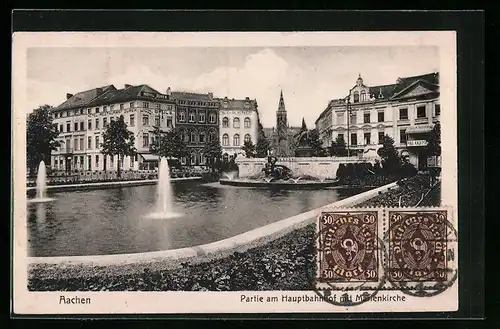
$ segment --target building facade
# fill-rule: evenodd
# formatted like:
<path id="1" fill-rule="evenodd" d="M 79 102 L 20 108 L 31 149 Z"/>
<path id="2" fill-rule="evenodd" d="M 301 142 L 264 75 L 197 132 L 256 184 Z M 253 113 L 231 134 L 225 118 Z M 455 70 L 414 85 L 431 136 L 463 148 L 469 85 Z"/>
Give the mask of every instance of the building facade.
<path id="1" fill-rule="evenodd" d="M 242 100 L 229 99 L 226 97 L 220 100 L 220 109 L 219 113 L 220 127 L 219 133 L 222 150 L 224 157 L 226 157 L 244 153 L 242 149 L 245 141 L 252 141 L 255 146 L 258 138 L 259 117 L 257 100 L 252 100 L 248 97 Z"/>
<path id="2" fill-rule="evenodd" d="M 264 131 L 266 136 L 269 140 L 272 153 L 276 156 L 281 157 L 293 157 L 298 140 L 298 137 L 303 127 L 297 127 L 289 126 L 287 117 L 287 113 L 283 96 L 283 92 L 281 90 L 278 108 L 276 114 L 276 127 L 270 128 L 265 128 Z"/>
<path id="3" fill-rule="evenodd" d="M 431 73 L 423 75 L 399 78 L 395 84 L 388 85 L 370 86 L 365 85 L 360 75 L 347 97 L 330 101 L 328 105 L 315 122 L 325 148 L 338 138 L 343 138 L 353 155 L 361 153 L 373 146 L 381 143 L 383 136 L 387 135 L 394 139 L 395 145 L 400 152 L 409 156 L 410 162 L 418 168 L 425 166 L 426 160 L 425 147 L 427 143 L 426 139 L 435 124 L 440 118 L 439 83 L 439 73 Z"/>
<path id="4" fill-rule="evenodd" d="M 102 154 L 100 146 L 103 141 L 103 133 L 109 123 L 123 115 L 129 130 L 134 133 L 137 152 L 136 157 L 126 157 L 120 164 L 123 170 L 155 169 L 157 157 L 150 154 L 149 147 L 153 139 L 152 131 L 155 125 L 164 130 L 171 129 L 175 126 L 175 101 L 171 99 L 169 93 L 163 94 L 146 85 L 133 86 L 128 84 L 122 89 L 117 89 L 112 85 L 81 92 L 74 95 L 68 94 L 65 102 L 54 108 L 52 114 L 60 132 L 57 139 L 62 145 L 51 154 L 51 165 L 52 169 L 69 173 L 77 171 L 117 171 L 118 161 L 117 157 L 106 156 Z"/>
<path id="5" fill-rule="evenodd" d="M 188 156 L 180 159 L 182 165 L 195 166 L 205 166 L 207 162 L 203 154 L 203 150 L 208 139 L 219 139 L 219 113 L 220 101 L 214 98 L 212 93 L 205 94 L 175 91 L 171 93 L 176 103 L 176 110 L 175 121 L 176 129 L 181 135 L 187 147 Z"/>

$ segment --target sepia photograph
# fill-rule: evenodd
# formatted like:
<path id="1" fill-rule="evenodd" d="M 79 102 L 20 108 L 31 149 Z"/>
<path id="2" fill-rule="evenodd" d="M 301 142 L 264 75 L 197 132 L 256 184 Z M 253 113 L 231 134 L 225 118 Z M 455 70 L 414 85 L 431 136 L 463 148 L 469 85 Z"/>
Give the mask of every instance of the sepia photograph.
<path id="1" fill-rule="evenodd" d="M 14 177 L 15 295 L 20 309 L 36 313 L 58 313 L 331 312 L 444 311 L 458 308 L 456 90 L 455 36 L 453 32 L 340 32 L 332 33 L 74 33 L 26 33 L 14 37 L 14 67 L 20 73 L 14 80 Z M 188 293 L 198 293 L 200 304 L 192 305 Z M 164 307 L 155 305 L 160 297 Z"/>

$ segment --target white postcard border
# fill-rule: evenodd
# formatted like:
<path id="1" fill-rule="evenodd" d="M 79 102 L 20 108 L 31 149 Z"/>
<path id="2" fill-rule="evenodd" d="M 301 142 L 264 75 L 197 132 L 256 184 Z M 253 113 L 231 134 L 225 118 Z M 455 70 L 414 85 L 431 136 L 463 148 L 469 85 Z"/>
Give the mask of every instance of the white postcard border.
<path id="1" fill-rule="evenodd" d="M 264 297 L 271 296 L 314 296 L 313 292 L 290 291 L 286 292 L 105 292 L 28 292 L 27 284 L 26 178 L 26 122 L 25 111 L 27 83 L 27 48 L 32 47 L 235 47 L 267 46 L 271 47 L 288 46 L 415 46 L 430 45 L 440 47 L 440 90 L 442 138 L 442 205 L 453 206 L 453 217 L 458 218 L 457 204 L 458 198 L 457 146 L 456 35 L 455 31 L 428 31 L 388 32 L 294 32 L 278 33 L 272 32 L 244 33 L 150 33 L 132 32 L 128 33 L 106 32 L 18 32 L 13 35 L 12 73 L 13 79 L 12 121 L 13 217 L 13 312 L 17 314 L 87 314 L 140 313 L 208 313 L 327 312 L 360 312 L 453 311 L 458 309 L 458 285 L 456 284 L 441 294 L 431 298 L 406 297 L 407 303 L 367 303 L 354 307 L 336 307 L 327 303 L 290 303 L 286 302 L 270 303 L 257 302 L 245 303 L 240 301 L 242 295 L 251 296 L 256 295 Z M 88 297 L 93 301 L 89 304 L 71 305 L 59 304 L 60 295 Z M 383 292 L 391 295 L 399 292 Z"/>

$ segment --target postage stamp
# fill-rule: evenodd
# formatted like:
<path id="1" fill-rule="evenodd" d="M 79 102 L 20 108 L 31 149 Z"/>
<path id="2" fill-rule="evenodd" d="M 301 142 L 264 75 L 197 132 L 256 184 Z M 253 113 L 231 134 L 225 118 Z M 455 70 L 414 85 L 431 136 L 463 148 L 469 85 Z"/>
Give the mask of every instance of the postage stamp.
<path id="1" fill-rule="evenodd" d="M 13 246 L 13 313 L 18 314 L 123 314 L 403 312 L 454 311 L 458 306 L 458 246 L 456 112 L 456 44 L 454 32 L 221 33 L 16 33 L 13 37 Z"/>
<path id="2" fill-rule="evenodd" d="M 352 211 L 325 212 L 320 215 L 317 232 L 319 239 L 317 248 L 318 266 L 318 281 L 331 282 L 377 282 L 379 278 L 379 260 L 377 243 L 378 233 L 379 211 L 374 211 L 366 210 L 364 211 Z"/>
<path id="3" fill-rule="evenodd" d="M 447 251 L 447 211 L 433 210 L 428 211 L 424 210 L 410 211 L 402 209 L 403 210 L 392 210 L 388 212 L 389 222 L 389 258 L 390 279 L 397 282 L 404 281 L 445 281 L 447 278 L 447 259 L 446 255 Z"/>
<path id="4" fill-rule="evenodd" d="M 372 300 L 380 291 L 399 291 L 407 295 L 420 296 L 433 296 L 441 293 L 451 286 L 458 278 L 458 267 L 455 259 L 458 244 L 456 231 L 450 217 L 452 213 L 449 209 L 441 207 L 431 208 L 367 208 L 335 209 L 324 211 L 318 216 L 316 234 L 317 275 L 315 279 L 316 292 L 321 296 L 331 295 L 333 290 L 345 292 L 342 299 L 330 303 L 342 306 L 354 306 Z"/>

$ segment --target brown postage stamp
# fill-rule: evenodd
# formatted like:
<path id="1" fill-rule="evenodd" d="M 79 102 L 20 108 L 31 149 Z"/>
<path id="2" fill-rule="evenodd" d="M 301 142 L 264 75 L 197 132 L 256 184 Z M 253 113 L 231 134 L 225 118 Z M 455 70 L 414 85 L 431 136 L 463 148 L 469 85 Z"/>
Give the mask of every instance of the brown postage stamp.
<path id="1" fill-rule="evenodd" d="M 423 297 L 431 297 L 443 293 L 455 283 L 458 277 L 458 268 L 456 258 L 458 250 L 457 232 L 453 223 L 450 209 L 439 207 L 434 208 L 355 208 L 345 209 L 341 208 L 324 211 L 318 216 L 316 245 L 317 267 L 315 291 L 321 297 L 329 296 L 335 291 L 344 293 L 336 300 L 330 300 L 331 304 L 351 307 L 375 300 L 377 295 L 390 293 L 394 299 L 406 299 L 406 296 Z"/>

